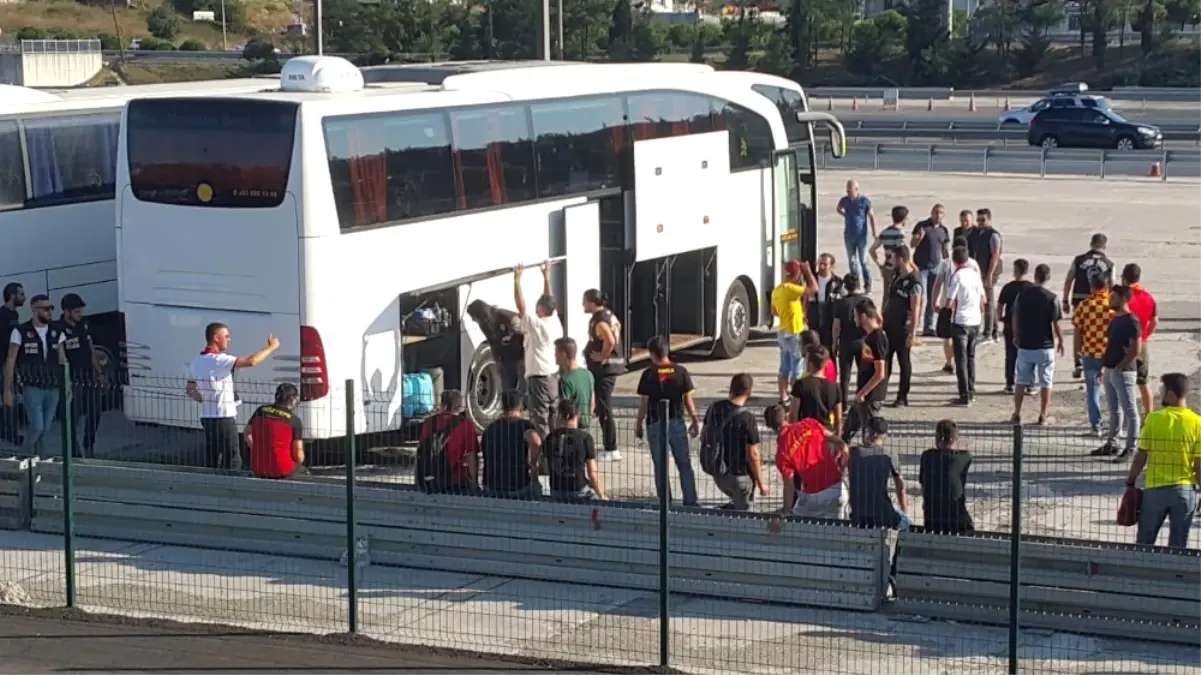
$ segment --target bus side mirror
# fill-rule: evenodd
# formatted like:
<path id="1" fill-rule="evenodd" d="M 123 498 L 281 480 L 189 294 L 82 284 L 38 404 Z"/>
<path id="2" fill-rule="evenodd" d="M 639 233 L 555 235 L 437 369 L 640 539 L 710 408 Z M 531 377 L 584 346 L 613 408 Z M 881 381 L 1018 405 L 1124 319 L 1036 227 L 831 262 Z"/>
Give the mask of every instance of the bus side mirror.
<path id="1" fill-rule="evenodd" d="M 829 134 L 829 140 L 831 153 L 836 158 L 843 158 L 846 153 L 846 132 L 841 122 L 834 116 L 828 113 L 820 112 L 797 112 L 796 117 L 797 121 L 804 124 L 819 124 L 826 127 Z"/>

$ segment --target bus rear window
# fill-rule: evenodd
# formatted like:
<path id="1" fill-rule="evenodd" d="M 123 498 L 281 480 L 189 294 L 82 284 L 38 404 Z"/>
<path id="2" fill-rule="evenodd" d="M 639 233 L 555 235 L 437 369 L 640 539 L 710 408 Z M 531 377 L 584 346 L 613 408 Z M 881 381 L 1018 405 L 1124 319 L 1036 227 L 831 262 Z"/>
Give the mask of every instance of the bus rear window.
<path id="1" fill-rule="evenodd" d="M 231 99 L 151 99 L 132 101 L 129 105 L 127 123 L 129 167 L 133 193 L 138 200 L 165 204 L 238 208 L 274 207 L 280 204 L 286 191 L 291 161 L 297 114 L 296 103 Z"/>

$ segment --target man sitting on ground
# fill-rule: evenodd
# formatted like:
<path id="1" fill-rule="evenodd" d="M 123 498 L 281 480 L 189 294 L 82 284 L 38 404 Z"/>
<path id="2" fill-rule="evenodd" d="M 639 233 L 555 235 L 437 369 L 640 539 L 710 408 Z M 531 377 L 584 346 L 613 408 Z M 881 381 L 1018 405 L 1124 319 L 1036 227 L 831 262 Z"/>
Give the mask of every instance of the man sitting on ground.
<path id="1" fill-rule="evenodd" d="M 786 423 L 783 405 L 772 405 L 765 410 L 765 421 L 768 427 L 778 434 L 776 462 L 783 484 L 783 500 L 782 515 L 792 513 L 805 516 L 836 519 L 844 519 L 847 494 L 843 469 L 848 461 L 846 444 L 831 430 L 816 419 L 809 417 L 795 423 Z"/>
<path id="2" fill-rule="evenodd" d="M 460 391 L 451 389 L 441 392 L 441 409 L 422 423 L 419 431 L 418 454 L 415 470 L 415 482 L 419 489 L 432 493 L 477 494 L 479 490 L 479 440 L 474 426 L 466 416 L 463 396 Z"/>
<path id="3" fill-rule="evenodd" d="M 955 447 L 958 440 L 958 429 L 954 420 L 944 419 L 937 423 L 935 434 L 935 448 L 927 450 L 921 455 L 919 480 L 922 490 L 923 502 L 924 526 L 927 531 L 945 534 L 966 534 L 974 531 L 974 525 L 967 508 L 965 490 L 972 459 L 970 452 Z"/>
<path id="4" fill-rule="evenodd" d="M 850 519 L 854 526 L 868 528 L 884 527 L 904 530 L 909 528 L 910 521 L 907 515 L 907 498 L 904 481 L 884 445 L 888 431 L 888 423 L 883 417 L 871 417 L 864 430 L 864 444 L 851 447 L 848 467 L 850 493 L 849 497 Z M 895 489 L 899 508 L 894 506 L 888 494 L 888 480 L 891 479 Z"/>
<path id="5" fill-rule="evenodd" d="M 517 390 L 507 390 L 501 393 L 500 399 L 503 416 L 491 423 L 484 432 L 481 443 L 484 462 L 483 487 L 491 496 L 513 498 L 533 498 L 542 496 L 542 486 L 538 478 L 542 441 L 533 424 L 524 417 L 523 395 Z"/>
<path id="6" fill-rule="evenodd" d="M 557 404 L 556 417 L 556 429 L 550 433 L 544 443 L 543 452 L 547 459 L 551 496 L 557 500 L 570 501 L 597 499 L 606 499 L 599 473 L 594 439 L 587 430 L 580 428 L 581 414 L 574 401 L 562 398 Z"/>
<path id="7" fill-rule="evenodd" d="M 305 459 L 302 421 L 292 412 L 299 399 L 298 387 L 290 383 L 283 383 L 276 388 L 274 404 L 263 406 L 257 409 L 248 422 L 244 436 L 249 451 L 251 470 L 256 477 L 268 479 L 281 479 L 309 473 L 303 466 Z"/>

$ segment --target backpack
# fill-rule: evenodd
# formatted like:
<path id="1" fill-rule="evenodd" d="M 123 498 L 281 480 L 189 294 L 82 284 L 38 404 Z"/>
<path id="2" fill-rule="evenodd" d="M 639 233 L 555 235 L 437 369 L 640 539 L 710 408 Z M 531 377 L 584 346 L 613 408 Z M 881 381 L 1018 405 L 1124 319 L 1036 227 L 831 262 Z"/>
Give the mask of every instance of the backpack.
<path id="1" fill-rule="evenodd" d="M 544 455 L 549 458 L 549 473 L 569 482 L 577 481 L 578 466 L 576 462 L 576 443 L 579 435 L 570 433 L 570 430 L 557 430 L 549 435 L 546 443 L 548 452 Z"/>
<path id="2" fill-rule="evenodd" d="M 711 476 L 722 476 L 727 474 L 729 470 L 724 454 L 724 433 L 731 422 L 743 412 L 744 408 L 736 405 L 727 417 L 718 424 L 706 424 L 702 434 L 699 453 L 702 471 Z"/>
<path id="3" fill-rule="evenodd" d="M 417 450 L 414 476 L 416 486 L 423 492 L 428 494 L 446 491 L 452 486 L 452 467 L 447 451 L 450 438 L 464 421 L 463 417 L 458 417 L 443 428 L 438 428 L 437 423 L 431 422 L 432 429 L 425 439 L 419 443 Z"/>

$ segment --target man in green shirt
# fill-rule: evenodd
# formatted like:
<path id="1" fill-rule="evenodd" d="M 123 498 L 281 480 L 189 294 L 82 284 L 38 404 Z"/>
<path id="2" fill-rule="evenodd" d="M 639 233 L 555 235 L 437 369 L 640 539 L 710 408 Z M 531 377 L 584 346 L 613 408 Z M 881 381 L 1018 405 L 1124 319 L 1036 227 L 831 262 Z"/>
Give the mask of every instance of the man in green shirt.
<path id="1" fill-rule="evenodd" d="M 555 340 L 555 357 L 559 370 L 559 400 L 570 400 L 574 402 L 579 412 L 579 429 L 589 429 L 593 408 L 594 377 L 587 368 L 581 367 L 576 363 L 577 351 L 577 342 L 569 336 Z"/>

